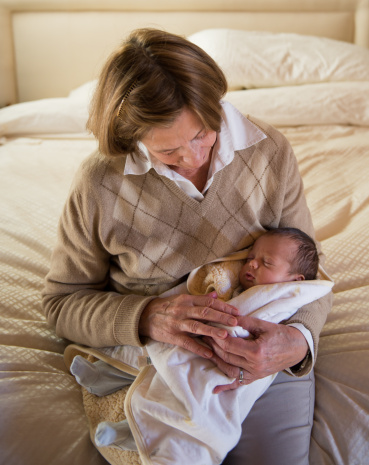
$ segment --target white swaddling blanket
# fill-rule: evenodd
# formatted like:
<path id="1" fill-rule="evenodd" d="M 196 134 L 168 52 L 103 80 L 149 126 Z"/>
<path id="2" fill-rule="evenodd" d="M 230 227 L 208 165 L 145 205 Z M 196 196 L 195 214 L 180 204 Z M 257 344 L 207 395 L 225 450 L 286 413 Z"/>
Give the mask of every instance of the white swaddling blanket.
<path id="1" fill-rule="evenodd" d="M 212 465 L 221 463 L 225 456 L 238 442 L 241 432 L 241 425 L 254 403 L 270 385 L 276 375 L 270 376 L 233 390 L 217 394 L 212 392 L 217 385 L 228 384 L 233 381 L 221 372 L 213 363 L 179 347 L 153 341 L 146 346 L 154 369 L 149 370 L 133 391 L 130 402 L 131 413 L 136 425 L 132 429 L 143 463 L 166 465 L 183 463 L 183 458 L 193 465 Z M 288 318 L 301 307 L 325 295 L 331 291 L 333 283 L 326 280 L 298 281 L 253 287 L 228 302 L 237 307 L 242 315 L 250 314 L 255 317 L 276 323 Z"/>

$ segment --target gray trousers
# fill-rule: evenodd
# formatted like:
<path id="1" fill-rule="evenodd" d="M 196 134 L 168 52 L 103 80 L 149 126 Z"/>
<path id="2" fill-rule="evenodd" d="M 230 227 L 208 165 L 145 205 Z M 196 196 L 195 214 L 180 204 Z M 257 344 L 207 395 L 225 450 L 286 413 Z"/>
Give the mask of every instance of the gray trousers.
<path id="1" fill-rule="evenodd" d="M 263 396 L 258 399 L 242 425 L 242 436 L 237 446 L 229 453 L 222 465 L 309 465 L 309 449 L 314 407 L 315 391 L 315 385 L 313 372 L 303 377 L 295 378 L 281 371 Z"/>

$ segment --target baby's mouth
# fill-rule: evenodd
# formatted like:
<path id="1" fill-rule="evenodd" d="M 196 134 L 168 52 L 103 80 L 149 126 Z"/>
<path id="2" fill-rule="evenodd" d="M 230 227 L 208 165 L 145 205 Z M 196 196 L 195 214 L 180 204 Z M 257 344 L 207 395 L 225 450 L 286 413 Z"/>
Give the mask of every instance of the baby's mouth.
<path id="1" fill-rule="evenodd" d="M 255 277 L 249 272 L 248 271 L 245 275 L 246 280 L 251 281 L 255 279 Z"/>

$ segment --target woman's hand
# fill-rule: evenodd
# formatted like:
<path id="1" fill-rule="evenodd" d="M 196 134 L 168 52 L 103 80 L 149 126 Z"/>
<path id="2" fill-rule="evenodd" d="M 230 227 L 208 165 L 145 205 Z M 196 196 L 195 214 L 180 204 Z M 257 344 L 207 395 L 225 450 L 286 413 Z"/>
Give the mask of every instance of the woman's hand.
<path id="1" fill-rule="evenodd" d="M 250 338 L 244 339 L 230 336 L 226 338 L 219 339 L 215 338 L 211 339 L 207 337 L 203 339 L 213 350 L 215 354 L 212 359 L 219 369 L 232 378 L 238 378 L 232 384 L 216 387 L 213 392 L 217 393 L 238 387 L 243 384 L 249 384 L 256 380 L 298 364 L 306 356 L 308 349 L 307 341 L 300 331 L 294 327 L 268 322 L 248 316 L 238 317 L 238 324 L 250 332 Z M 241 370 L 243 370 L 243 379 L 241 384 L 239 380 Z"/>
<path id="2" fill-rule="evenodd" d="M 207 323 L 219 323 L 230 326 L 236 326 L 239 312 L 236 308 L 220 300 L 216 299 L 216 292 L 203 296 L 181 295 L 172 296 L 165 298 L 157 298 L 151 301 L 145 308 L 141 316 L 139 324 L 139 334 L 142 336 L 147 336 L 156 341 L 165 342 L 182 347 L 196 354 L 206 358 L 210 358 L 214 355 L 209 347 L 206 347 L 192 336 L 207 336 L 221 340 L 225 339 L 228 334 L 226 330 L 208 325 Z"/>

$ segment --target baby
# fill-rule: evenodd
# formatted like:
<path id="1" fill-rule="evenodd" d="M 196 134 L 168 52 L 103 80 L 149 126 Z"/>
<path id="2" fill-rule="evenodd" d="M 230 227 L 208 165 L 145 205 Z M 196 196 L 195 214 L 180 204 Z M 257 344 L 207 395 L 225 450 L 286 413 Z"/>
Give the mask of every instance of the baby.
<path id="1" fill-rule="evenodd" d="M 319 265 L 319 258 L 315 243 L 307 234 L 297 228 L 277 228 L 269 230 L 258 238 L 249 250 L 246 258 L 210 263 L 191 273 L 188 283 L 188 289 L 191 294 L 206 294 L 215 291 L 219 299 L 227 301 L 253 286 L 285 282 L 316 279 Z"/>
<path id="2" fill-rule="evenodd" d="M 246 262 L 242 268 L 239 275 L 240 284 L 243 289 L 248 289 L 253 286 L 263 284 L 268 284 L 291 281 L 310 280 L 316 279 L 318 270 L 319 260 L 318 253 L 314 241 L 306 234 L 302 231 L 294 228 L 276 228 L 268 231 L 257 239 L 251 248 L 246 259 Z"/>

